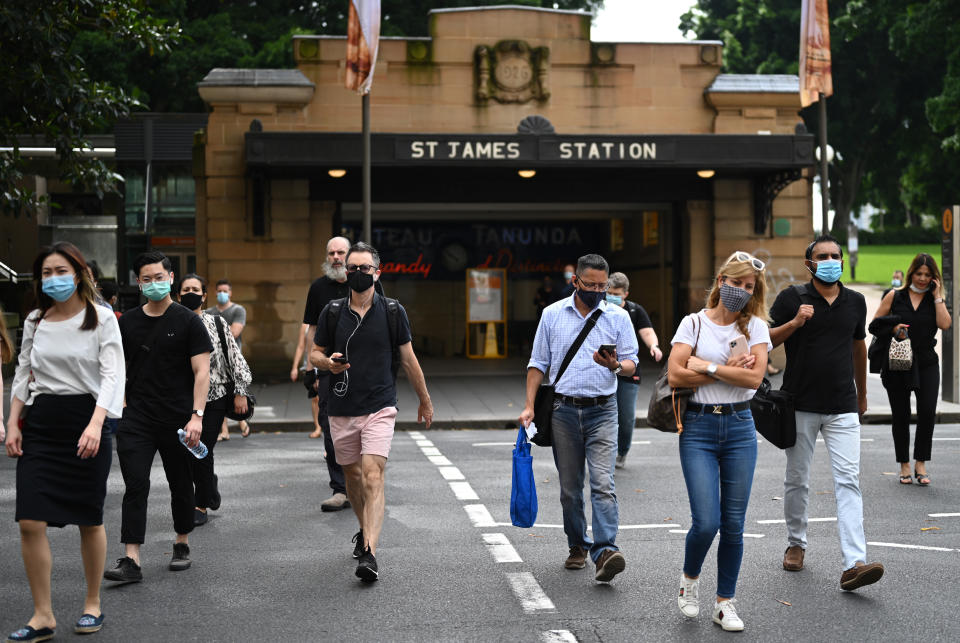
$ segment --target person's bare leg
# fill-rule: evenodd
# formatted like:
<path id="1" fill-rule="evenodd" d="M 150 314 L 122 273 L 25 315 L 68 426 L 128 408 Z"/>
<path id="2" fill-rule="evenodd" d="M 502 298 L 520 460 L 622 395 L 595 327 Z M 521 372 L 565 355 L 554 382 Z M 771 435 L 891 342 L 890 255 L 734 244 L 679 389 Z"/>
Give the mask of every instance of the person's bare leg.
<path id="1" fill-rule="evenodd" d="M 188 534 L 176 534 L 175 543 L 180 544 L 189 544 L 188 541 Z"/>
<path id="2" fill-rule="evenodd" d="M 342 466 L 345 477 L 345 483 L 347 495 L 358 521 L 360 529 L 364 531 L 366 537 L 366 528 L 364 524 L 364 489 L 361 462 L 356 462 L 351 464 Z"/>
<path id="3" fill-rule="evenodd" d="M 46 532 L 47 523 L 42 521 L 22 520 L 19 523 L 21 535 L 21 548 L 24 565 L 34 603 L 34 614 L 28 622 L 29 626 L 37 630 L 45 627 L 56 628 L 56 620 L 52 609 L 51 586 L 52 556 Z"/>
<path id="4" fill-rule="evenodd" d="M 82 613 L 97 616 L 101 614 L 100 588 L 105 566 L 107 547 L 107 542 L 104 524 L 89 526 L 79 526 L 81 541 L 81 551 L 87 588 L 83 611 Z"/>
<path id="5" fill-rule="evenodd" d="M 319 422 L 319 397 L 311 397 L 312 416 L 315 428 L 309 437 L 314 438 L 319 438 L 322 434 L 322 428 Z"/>
<path id="6" fill-rule="evenodd" d="M 386 459 L 382 456 L 370 454 L 364 454 L 361 458 L 363 481 L 363 511 L 364 537 L 371 551 L 375 555 L 383 522 L 385 506 L 384 477 Z"/>
<path id="7" fill-rule="evenodd" d="M 131 558 L 139 567 L 140 563 L 140 551 L 141 545 L 137 543 L 125 543 L 125 556 Z"/>
<path id="8" fill-rule="evenodd" d="M 225 440 L 229 440 L 229 431 L 227 425 L 227 420 L 228 419 L 224 418 L 221 428 L 220 437 Z"/>

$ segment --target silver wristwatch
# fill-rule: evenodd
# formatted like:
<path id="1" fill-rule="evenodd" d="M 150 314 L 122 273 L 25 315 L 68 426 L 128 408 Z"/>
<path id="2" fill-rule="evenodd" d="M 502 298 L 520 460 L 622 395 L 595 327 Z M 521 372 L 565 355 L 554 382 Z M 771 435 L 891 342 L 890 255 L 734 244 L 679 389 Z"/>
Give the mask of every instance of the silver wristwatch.
<path id="1" fill-rule="evenodd" d="M 202 409 L 199 410 L 195 409 L 191 413 L 196 415 L 202 419 L 204 415 L 204 410 Z"/>
<path id="2" fill-rule="evenodd" d="M 617 363 L 617 367 L 614 371 L 613 369 L 613 374 L 617 375 L 618 374 L 623 370 L 622 364 L 618 361 Z"/>
<path id="3" fill-rule="evenodd" d="M 710 376 L 716 378 L 717 374 L 718 366 L 716 363 L 710 363 L 706 369 L 706 373 Z"/>

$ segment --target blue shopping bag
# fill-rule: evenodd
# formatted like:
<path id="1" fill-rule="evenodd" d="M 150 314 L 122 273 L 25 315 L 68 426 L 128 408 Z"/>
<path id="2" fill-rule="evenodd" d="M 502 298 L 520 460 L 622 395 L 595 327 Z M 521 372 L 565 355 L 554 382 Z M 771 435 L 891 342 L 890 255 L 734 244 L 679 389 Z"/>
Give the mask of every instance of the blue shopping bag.
<path id="1" fill-rule="evenodd" d="M 519 429 L 516 445 L 513 451 L 513 462 L 510 513 L 512 525 L 527 528 L 534 526 L 537 514 L 538 507 L 533 470 L 533 459 L 531 455 L 531 447 L 523 427 Z"/>

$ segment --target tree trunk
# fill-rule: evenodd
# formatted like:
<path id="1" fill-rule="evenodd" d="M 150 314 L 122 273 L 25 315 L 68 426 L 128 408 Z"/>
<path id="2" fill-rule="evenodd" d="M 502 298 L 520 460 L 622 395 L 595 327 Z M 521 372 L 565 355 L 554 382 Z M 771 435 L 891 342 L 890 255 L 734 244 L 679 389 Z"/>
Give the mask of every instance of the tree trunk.
<path id="1" fill-rule="evenodd" d="M 865 149 L 860 155 L 841 164 L 837 173 L 838 185 L 831 190 L 832 204 L 835 211 L 835 215 L 831 231 L 832 235 L 839 238 L 846 238 L 852 209 L 856 199 L 866 168 L 866 158 L 867 152 Z"/>

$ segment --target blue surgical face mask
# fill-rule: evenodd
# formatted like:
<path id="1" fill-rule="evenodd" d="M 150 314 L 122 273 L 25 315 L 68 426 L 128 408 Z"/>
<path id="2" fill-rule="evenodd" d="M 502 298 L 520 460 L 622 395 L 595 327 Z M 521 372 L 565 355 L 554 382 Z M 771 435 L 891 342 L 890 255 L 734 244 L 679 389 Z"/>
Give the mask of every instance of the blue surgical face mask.
<path id="1" fill-rule="evenodd" d="M 569 271 L 565 271 L 567 272 L 564 272 L 564 279 L 568 281 L 572 279 L 574 277 L 574 273 Z"/>
<path id="2" fill-rule="evenodd" d="M 154 281 L 148 284 L 142 284 L 141 289 L 144 295 L 151 301 L 161 301 L 170 293 L 171 287 L 171 281 Z"/>
<path id="3" fill-rule="evenodd" d="M 814 275 L 820 280 L 826 283 L 834 283 L 838 281 L 842 274 L 842 261 L 838 260 L 830 259 L 816 262 L 816 268 Z"/>
<path id="4" fill-rule="evenodd" d="M 230 300 L 230 296 L 227 292 L 219 291 L 216 296 L 218 304 L 223 305 L 227 304 Z"/>
<path id="5" fill-rule="evenodd" d="M 902 280 L 900 279 L 895 278 L 891 280 L 891 284 L 893 288 L 898 288 L 902 286 Z"/>
<path id="6" fill-rule="evenodd" d="M 621 306 L 623 302 L 623 298 L 620 296 L 614 295 L 607 293 L 606 296 L 606 302 L 619 306 Z"/>
<path id="7" fill-rule="evenodd" d="M 42 292 L 58 302 L 64 302 L 68 300 L 76 290 L 75 275 L 70 274 L 68 275 L 55 275 L 42 279 Z"/>

